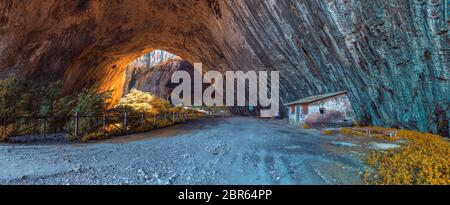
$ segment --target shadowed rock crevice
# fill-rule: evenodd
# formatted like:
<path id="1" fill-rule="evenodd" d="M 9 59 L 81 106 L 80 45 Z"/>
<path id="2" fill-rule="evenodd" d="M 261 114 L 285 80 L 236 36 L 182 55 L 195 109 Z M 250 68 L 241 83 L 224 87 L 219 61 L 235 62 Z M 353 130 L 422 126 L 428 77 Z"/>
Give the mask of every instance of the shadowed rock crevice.
<path id="1" fill-rule="evenodd" d="M 115 89 L 115 98 L 122 96 L 125 68 L 133 60 L 157 48 L 166 50 L 177 55 L 190 62 L 203 62 L 207 69 L 223 70 L 279 70 L 281 77 L 281 94 L 283 103 L 307 96 L 343 90 L 347 90 L 358 119 L 365 123 L 388 126 L 395 126 L 434 132 L 448 133 L 450 114 L 449 56 L 448 9 L 443 0 L 402 0 L 394 2 L 386 0 L 367 1 L 347 0 L 308 0 L 304 1 L 242 0 L 235 1 L 213 0 L 180 0 L 86 1 L 35 0 L 23 1 L 0 1 L 0 55 L 1 75 L 16 73 L 29 76 L 38 81 L 63 78 L 67 92 L 75 92 L 85 86 L 97 86 L 100 90 Z"/>

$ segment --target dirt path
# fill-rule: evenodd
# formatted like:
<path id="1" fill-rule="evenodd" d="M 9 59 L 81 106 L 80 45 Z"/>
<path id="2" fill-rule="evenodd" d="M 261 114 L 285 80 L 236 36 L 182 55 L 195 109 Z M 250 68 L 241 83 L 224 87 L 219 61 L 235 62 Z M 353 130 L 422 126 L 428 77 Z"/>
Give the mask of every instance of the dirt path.
<path id="1" fill-rule="evenodd" d="M 147 133 L 131 135 L 93 144 L 65 145 L 0 145 L 0 184 L 358 184 L 362 183 L 361 176 L 364 166 L 361 159 L 373 145 L 367 139 L 338 136 L 325 136 L 314 130 L 304 130 L 287 126 L 286 122 L 273 120 L 268 121 L 251 118 L 236 117 L 234 118 L 197 121 Z"/>

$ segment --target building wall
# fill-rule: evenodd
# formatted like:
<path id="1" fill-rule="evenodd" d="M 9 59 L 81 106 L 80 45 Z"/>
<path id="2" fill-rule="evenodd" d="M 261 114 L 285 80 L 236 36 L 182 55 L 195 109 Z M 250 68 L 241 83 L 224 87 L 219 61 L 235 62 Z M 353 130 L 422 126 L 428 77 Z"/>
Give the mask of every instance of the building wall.
<path id="1" fill-rule="evenodd" d="M 305 123 L 312 126 L 333 125 L 341 121 L 348 120 L 350 124 L 354 119 L 355 115 L 350 102 L 346 95 L 339 96 L 312 103 L 307 105 L 295 105 L 293 110 L 290 106 L 289 109 L 289 120 L 291 124 L 297 125 L 301 125 Z M 322 115 L 320 111 L 321 108 L 324 108 L 324 114 Z M 300 112 L 298 119 L 297 118 L 297 112 Z M 307 109 L 307 112 L 303 112 Z"/>

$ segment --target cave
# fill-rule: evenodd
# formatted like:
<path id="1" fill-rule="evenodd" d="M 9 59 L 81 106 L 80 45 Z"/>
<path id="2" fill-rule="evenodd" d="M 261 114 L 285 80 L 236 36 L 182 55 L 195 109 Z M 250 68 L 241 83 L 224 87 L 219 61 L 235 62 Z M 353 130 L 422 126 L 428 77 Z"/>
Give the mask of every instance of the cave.
<path id="1" fill-rule="evenodd" d="M 218 0 L 152 0 L 114 1 L 78 0 L 70 1 L 48 0 L 44 1 L 36 0 L 25 1 L 5 0 L 0 2 L 0 77 L 4 78 L 12 73 L 28 77 L 38 82 L 61 79 L 64 83 L 64 90 L 69 93 L 78 92 L 81 88 L 94 87 L 100 90 L 114 90 L 114 99 L 118 100 L 123 95 L 126 88 L 126 68 L 134 60 L 158 48 L 175 54 L 189 62 L 202 62 L 206 70 L 280 71 L 280 104 L 309 96 L 346 90 L 359 122 L 365 124 L 413 129 L 432 132 L 447 136 L 450 124 L 449 45 L 449 24 L 448 9 L 444 1 L 404 0 L 394 2 L 387 0 L 366 1 L 346 0 L 265 1 L 247 0 L 234 1 Z"/>
<path id="2" fill-rule="evenodd" d="M 193 65 L 189 62 L 176 55 L 166 51 L 157 49 L 136 59 L 127 65 L 125 69 L 125 78 L 123 91 L 123 95 L 129 93 L 131 89 L 135 89 L 146 92 L 149 92 L 160 98 L 170 100 L 170 96 L 172 91 L 178 84 L 171 83 L 171 78 L 174 72 L 179 71 L 185 71 L 189 73 L 193 76 L 194 69 Z"/>

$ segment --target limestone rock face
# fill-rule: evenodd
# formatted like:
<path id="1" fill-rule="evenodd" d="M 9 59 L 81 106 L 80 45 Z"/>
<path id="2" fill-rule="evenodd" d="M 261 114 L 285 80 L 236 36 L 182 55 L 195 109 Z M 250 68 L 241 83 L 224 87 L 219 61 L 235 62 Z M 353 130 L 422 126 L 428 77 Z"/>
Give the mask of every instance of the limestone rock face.
<path id="1" fill-rule="evenodd" d="M 106 1 L 92 0 L 28 0 L 24 1 L 4 0 L 0 2 L 0 56 L 1 76 L 13 73 L 30 76 L 40 82 L 63 77 L 67 92 L 75 92 L 85 86 L 96 86 L 100 89 L 115 89 L 116 98 L 121 97 L 124 84 L 124 70 L 131 61 L 155 49 L 163 49 L 175 54 L 190 62 L 203 62 L 208 69 L 221 70 L 278 70 L 281 76 L 281 94 L 283 103 L 311 95 L 347 90 L 359 121 L 377 125 L 396 126 L 435 132 L 448 136 L 450 113 L 449 68 L 450 48 L 448 7 L 443 0 L 374 0 L 370 1 L 348 0 L 179 0 L 136 0 L 130 1 L 110 0 Z"/>
<path id="2" fill-rule="evenodd" d="M 150 64 L 141 65 L 143 64 L 132 64 L 127 67 L 125 76 L 126 78 L 124 85 L 124 94 L 128 93 L 131 89 L 135 88 L 141 91 L 150 92 L 155 95 L 163 99 L 169 99 L 172 90 L 176 85 L 171 83 L 171 78 L 174 72 L 181 70 L 190 73 L 192 77 L 194 69 L 190 63 L 179 58 L 173 58 L 151 66 L 147 66 Z"/>
<path id="3" fill-rule="evenodd" d="M 145 69 L 150 69 L 154 66 L 161 63 L 166 63 L 164 62 L 174 59 L 179 58 L 181 58 L 171 53 L 161 50 L 155 50 L 150 53 L 146 54 L 130 63 L 127 67 L 129 68 L 131 67 Z"/>

